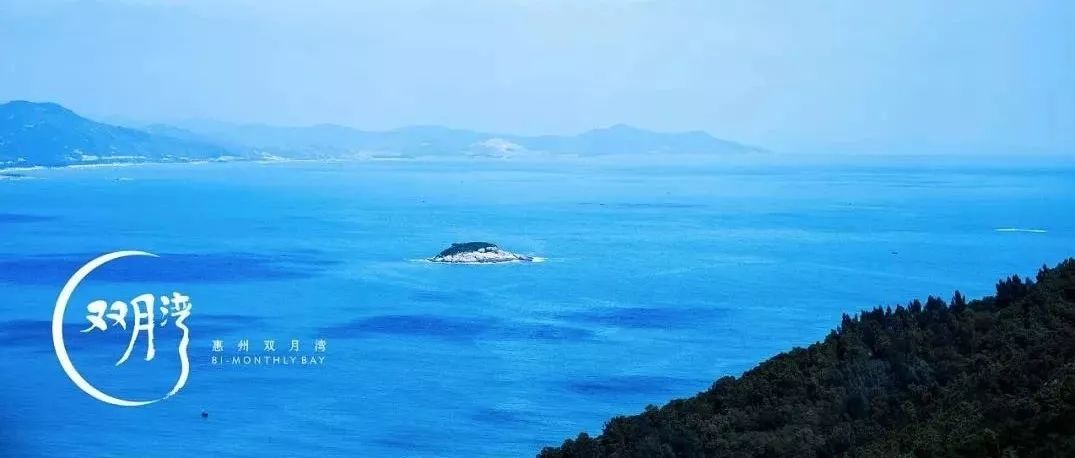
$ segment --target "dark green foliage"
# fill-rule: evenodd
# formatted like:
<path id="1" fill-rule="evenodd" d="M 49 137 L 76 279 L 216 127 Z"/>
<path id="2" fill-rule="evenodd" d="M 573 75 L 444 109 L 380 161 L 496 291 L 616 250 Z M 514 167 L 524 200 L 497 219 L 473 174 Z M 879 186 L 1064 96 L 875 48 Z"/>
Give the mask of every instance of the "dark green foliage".
<path id="1" fill-rule="evenodd" d="M 747 456 L 778 457 L 877 456 L 921 457 L 934 456 L 997 457 L 1022 456 L 1062 457 L 1075 456 L 1075 260 L 1068 260 L 1053 269 L 1042 268 L 1036 282 L 1014 276 L 997 283 L 997 295 L 969 302 L 957 292 L 949 305 L 936 297 L 893 308 L 877 308 L 854 317 L 845 316 L 840 326 L 821 342 L 773 357 L 739 378 L 723 377 L 706 391 L 688 399 L 673 401 L 660 408 L 649 407 L 641 415 L 612 418 L 597 439 L 584 435 L 539 453 L 541 458 L 595 457 L 674 457 Z"/>
<path id="2" fill-rule="evenodd" d="M 465 242 L 463 243 L 454 243 L 448 248 L 442 251 L 437 255 L 441 257 L 476 251 L 482 248 L 497 248 L 497 245 L 487 242 Z"/>

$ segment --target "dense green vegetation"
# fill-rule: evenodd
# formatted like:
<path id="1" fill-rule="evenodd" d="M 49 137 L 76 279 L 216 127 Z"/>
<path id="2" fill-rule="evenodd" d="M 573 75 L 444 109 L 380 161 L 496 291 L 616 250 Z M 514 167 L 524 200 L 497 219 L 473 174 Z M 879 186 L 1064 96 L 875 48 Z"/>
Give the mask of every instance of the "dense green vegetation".
<path id="1" fill-rule="evenodd" d="M 660 408 L 650 406 L 640 415 L 613 418 L 596 439 L 583 433 L 559 447 L 542 450 L 540 458 L 597 457 L 698 457 L 721 456 L 807 457 L 824 456 L 945 456 L 994 457 L 1025 456 L 1075 457 L 1075 258 L 1052 269 L 1042 268 L 1035 281 L 1013 277 L 998 282 L 995 296 L 968 302 L 957 292 L 949 304 L 937 298 L 894 308 L 878 308 L 844 320 L 821 342 L 778 355 L 739 377 L 723 377 L 706 391 L 687 399 L 675 400 Z"/>
<path id="2" fill-rule="evenodd" d="M 463 243 L 454 243 L 448 248 L 441 251 L 437 256 L 442 257 L 450 256 L 463 253 L 474 252 L 482 248 L 497 248 L 497 245 L 489 242 L 465 242 Z"/>

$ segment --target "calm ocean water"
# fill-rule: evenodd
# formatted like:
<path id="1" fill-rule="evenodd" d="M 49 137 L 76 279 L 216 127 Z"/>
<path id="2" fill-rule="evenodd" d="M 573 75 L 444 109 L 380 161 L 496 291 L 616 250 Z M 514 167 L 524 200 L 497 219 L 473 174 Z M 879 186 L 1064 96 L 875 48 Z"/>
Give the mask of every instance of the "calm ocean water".
<path id="1" fill-rule="evenodd" d="M 270 456 L 469 457 L 530 456 L 583 430 L 597 434 L 607 418 L 699 392 L 723 375 L 737 375 L 770 355 L 823 338 L 844 313 L 932 294 L 949 297 L 955 288 L 972 297 L 988 293 L 997 278 L 1014 273 L 1026 275 L 1075 253 L 1075 171 L 1069 167 L 973 168 L 959 166 L 615 167 L 583 163 L 539 165 L 495 162 L 384 162 L 174 165 L 34 171 L 30 180 L 0 180 L 0 448 L 12 456 Z M 158 327 L 157 358 L 144 362 L 144 342 L 139 341 L 129 362 L 114 366 L 130 336 L 121 329 L 86 334 L 85 304 L 95 298 L 128 299 L 140 293 L 182 292 L 191 296 L 191 378 L 175 398 L 137 409 L 108 406 L 79 391 L 63 373 L 53 352 L 49 326 L 58 290 L 76 268 L 99 254 L 124 249 L 148 250 L 162 257 L 119 260 L 95 273 L 79 288 L 65 317 L 65 336 L 75 365 L 100 389 L 134 398 L 158 397 L 174 384 L 177 368 L 175 328 Z M 212 365 L 212 341 L 220 340 L 227 356 L 246 338 L 253 354 L 263 353 L 263 340 L 275 340 L 282 355 L 296 339 L 309 355 L 315 339 L 325 339 L 324 365 Z M 490 240 L 509 250 L 546 257 L 543 263 L 502 265 L 437 265 L 420 261 L 455 241 Z"/>

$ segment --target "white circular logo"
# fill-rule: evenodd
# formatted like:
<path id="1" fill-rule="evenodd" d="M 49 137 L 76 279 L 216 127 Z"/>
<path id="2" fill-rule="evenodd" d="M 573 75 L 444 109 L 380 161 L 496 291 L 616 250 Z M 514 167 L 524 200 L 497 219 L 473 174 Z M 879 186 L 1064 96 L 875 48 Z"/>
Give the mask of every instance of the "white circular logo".
<path id="1" fill-rule="evenodd" d="M 173 388 L 161 398 L 149 400 L 129 400 L 110 395 L 98 389 L 85 379 L 74 366 L 68 354 L 63 338 L 63 317 L 69 301 L 74 291 L 85 278 L 97 268 L 113 260 L 131 256 L 144 256 L 157 257 L 157 255 L 141 251 L 118 251 L 95 258 L 76 271 L 65 284 L 56 301 L 52 321 L 52 338 L 56 354 L 61 366 L 66 374 L 77 387 L 97 400 L 113 405 L 125 407 L 136 407 L 151 404 L 165 399 L 177 393 L 186 383 L 189 373 L 189 362 L 187 351 L 189 340 L 189 332 L 182 320 L 189 314 L 189 298 L 176 294 L 176 298 L 183 298 L 182 304 L 187 307 L 170 316 L 177 317 L 174 324 L 183 331 L 178 350 L 181 367 L 179 376 Z M 145 324 L 140 328 L 138 322 L 139 318 L 149 317 L 149 347 L 146 360 L 153 359 L 152 332 L 153 303 L 147 301 L 146 306 L 148 313 L 139 313 L 136 307 L 132 347 L 139 330 L 145 330 Z M 121 314 L 108 317 L 117 321 L 123 319 L 123 326 L 126 330 L 126 318 L 127 303 L 113 303 L 114 308 L 119 304 L 123 305 Z M 108 330 L 101 317 L 96 317 L 100 322 L 90 321 L 95 325 L 83 332 L 91 330 L 97 327 L 101 330 Z M 128 351 L 117 365 L 121 364 L 129 356 L 131 347 L 128 347 Z M 163 296 L 162 301 L 163 305 L 175 304 Z M 101 303 L 100 314 L 104 315 L 104 301 L 94 301 Z M 154 296 L 144 294 L 151 302 Z M 168 309 L 162 306 L 162 312 Z"/>

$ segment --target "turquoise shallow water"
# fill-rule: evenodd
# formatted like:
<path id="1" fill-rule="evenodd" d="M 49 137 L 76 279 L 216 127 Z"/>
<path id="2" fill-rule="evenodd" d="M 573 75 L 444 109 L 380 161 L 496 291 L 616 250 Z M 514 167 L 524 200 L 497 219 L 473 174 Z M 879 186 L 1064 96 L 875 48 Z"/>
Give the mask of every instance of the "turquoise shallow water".
<path id="1" fill-rule="evenodd" d="M 1075 254 L 1075 171 L 1069 168 L 1003 168 L 947 166 L 639 167 L 579 163 L 541 164 L 494 162 L 391 162 L 167 165 L 34 171 L 31 179 L 0 181 L 0 288 L 0 446 L 14 456 L 134 456 L 151 446 L 153 456 L 504 456 L 529 456 L 583 430 L 597 432 L 607 418 L 696 393 L 723 375 L 737 375 L 769 355 L 822 338 L 845 312 L 959 290 L 971 296 L 986 294 L 1000 275 L 1023 274 Z M 58 290 L 79 265 L 99 254 L 124 249 L 147 250 L 160 259 L 123 259 L 103 268 L 78 289 L 65 318 L 65 334 L 75 365 L 101 389 L 138 398 L 157 397 L 171 387 L 178 369 L 175 328 L 158 328 L 158 356 L 149 363 L 138 357 L 114 367 L 130 336 L 119 329 L 85 335 L 84 305 L 94 298 L 128 299 L 138 293 L 182 291 L 192 297 L 190 381 L 177 396 L 144 408 L 118 408 L 98 402 L 75 388 L 53 355 L 49 323 Z M 213 366 L 212 340 L 221 340 L 230 356 L 239 340 L 249 339 L 253 354 L 263 353 L 263 340 L 276 339 L 281 354 L 295 338 L 309 355 L 315 338 L 326 341 L 323 366 Z M 420 261 L 455 241 L 491 240 L 510 250 L 548 258 L 543 263 L 478 266 L 432 264 Z"/>

